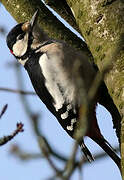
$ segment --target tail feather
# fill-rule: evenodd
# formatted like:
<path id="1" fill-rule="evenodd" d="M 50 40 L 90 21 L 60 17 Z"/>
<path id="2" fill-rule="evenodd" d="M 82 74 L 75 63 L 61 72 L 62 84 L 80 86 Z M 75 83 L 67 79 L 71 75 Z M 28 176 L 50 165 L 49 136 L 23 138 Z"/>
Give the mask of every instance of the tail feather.
<path id="1" fill-rule="evenodd" d="M 94 158 L 89 150 L 84 143 L 83 141 L 82 143 L 80 143 L 81 150 L 82 150 L 87 160 L 90 162 L 94 161 Z"/>
<path id="2" fill-rule="evenodd" d="M 121 172 L 121 160 L 119 156 L 117 155 L 112 147 L 108 142 L 108 141 L 103 138 L 93 138 L 92 136 L 92 140 L 93 140 L 107 153 L 117 165 Z"/>
<path id="3" fill-rule="evenodd" d="M 95 114 L 94 113 L 94 117 L 92 117 L 93 119 L 89 128 L 88 133 L 87 131 L 87 136 L 89 137 L 94 141 L 108 154 L 113 160 L 117 165 L 120 170 L 121 170 L 120 165 L 120 159 L 116 153 L 115 154 L 114 150 L 108 142 L 109 141 L 105 140 L 100 131 L 97 121 Z"/>

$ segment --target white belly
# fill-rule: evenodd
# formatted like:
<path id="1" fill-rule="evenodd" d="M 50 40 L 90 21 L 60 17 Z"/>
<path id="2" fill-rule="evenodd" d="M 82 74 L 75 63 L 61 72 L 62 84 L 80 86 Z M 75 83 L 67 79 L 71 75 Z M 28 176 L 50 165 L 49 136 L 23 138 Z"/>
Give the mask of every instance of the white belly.
<path id="1" fill-rule="evenodd" d="M 49 59 L 48 59 L 46 54 L 43 54 L 40 59 L 39 63 L 41 67 L 43 75 L 44 76 L 46 81 L 45 84 L 49 92 L 53 98 L 55 102 L 54 106 L 55 106 L 57 112 L 60 108 L 62 108 L 62 107 L 64 103 L 64 99 L 61 93 L 57 84 L 55 76 L 56 76 L 56 72 L 53 69 L 51 65 L 51 63 Z"/>
<path id="2" fill-rule="evenodd" d="M 47 55 L 44 53 L 41 57 L 39 61 L 39 63 L 41 67 L 43 75 L 44 76 L 46 81 L 45 84 L 49 92 L 53 98 L 55 102 L 54 105 L 57 112 L 63 106 L 64 102 L 71 104 L 73 103 L 75 92 L 75 88 L 72 83 L 71 83 L 69 79 L 64 71 L 63 66 L 62 68 L 61 63 L 62 62 L 58 61 L 58 57 L 55 57 L 51 59 L 48 59 Z M 61 93 L 60 88 L 60 86 L 62 91 Z"/>

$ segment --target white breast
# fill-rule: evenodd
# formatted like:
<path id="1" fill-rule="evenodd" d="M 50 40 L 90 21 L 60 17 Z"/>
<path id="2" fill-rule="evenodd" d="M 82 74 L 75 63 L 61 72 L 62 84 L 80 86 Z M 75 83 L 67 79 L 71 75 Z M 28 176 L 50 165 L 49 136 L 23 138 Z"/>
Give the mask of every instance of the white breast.
<path id="1" fill-rule="evenodd" d="M 65 120 L 66 119 L 68 118 L 70 109 L 71 111 L 72 109 L 75 115 L 76 113 L 76 111 L 74 106 L 73 105 L 74 94 L 75 90 L 75 86 L 71 83 L 66 75 L 63 70 L 61 66 L 58 61 L 61 60 L 56 58 L 58 57 L 50 58 L 50 60 L 44 52 L 39 61 L 40 66 L 44 77 L 45 77 L 45 85 L 54 100 L 54 104 L 53 104 L 57 112 L 58 111 L 62 108 L 64 103 L 68 104 L 65 111 L 61 115 L 61 119 Z M 76 118 L 71 118 L 73 119 L 68 119 L 68 123 L 67 127 L 66 127 L 68 131 L 73 131 L 74 129 L 74 125 L 76 122 Z M 62 90 L 62 92 L 61 93 L 60 86 Z"/>
<path id="2" fill-rule="evenodd" d="M 46 81 L 45 84 L 49 92 L 53 98 L 55 102 L 54 105 L 56 109 L 57 112 L 61 107 L 62 109 L 62 107 L 64 103 L 64 98 L 61 93 L 57 84 L 56 80 L 56 76 L 57 76 L 56 72 L 53 68 L 51 61 L 48 59 L 46 54 L 44 53 L 41 57 L 39 61 L 39 63 L 41 67 L 43 75 L 44 76 Z"/>

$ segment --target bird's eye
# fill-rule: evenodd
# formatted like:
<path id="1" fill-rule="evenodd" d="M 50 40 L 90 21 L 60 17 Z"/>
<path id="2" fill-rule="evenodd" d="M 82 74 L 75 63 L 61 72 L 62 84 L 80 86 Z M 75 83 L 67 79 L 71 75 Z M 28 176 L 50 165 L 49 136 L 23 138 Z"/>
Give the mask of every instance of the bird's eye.
<path id="1" fill-rule="evenodd" d="M 19 40 L 23 39 L 25 34 L 25 33 L 21 34 L 16 38 Z"/>

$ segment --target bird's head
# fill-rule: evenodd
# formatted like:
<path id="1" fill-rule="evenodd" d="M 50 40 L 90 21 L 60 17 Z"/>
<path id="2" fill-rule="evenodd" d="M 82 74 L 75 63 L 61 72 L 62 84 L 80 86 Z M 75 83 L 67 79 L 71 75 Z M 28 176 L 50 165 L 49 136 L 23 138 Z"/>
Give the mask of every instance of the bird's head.
<path id="1" fill-rule="evenodd" d="M 18 24 L 8 33 L 6 41 L 7 41 L 7 46 L 9 47 L 10 51 L 20 62 L 20 63 L 24 65 L 27 58 L 25 58 L 27 54 L 27 52 L 31 51 L 32 49 L 36 49 L 39 45 L 41 43 L 47 38 L 47 36 L 40 28 L 40 31 L 37 25 L 38 14 L 38 10 L 37 10 L 32 17 L 31 20 L 23 23 Z"/>
<path id="2" fill-rule="evenodd" d="M 32 43 L 34 37 L 33 36 L 33 30 L 36 24 L 38 15 L 38 11 L 36 11 L 30 21 L 24 22 L 26 23 L 21 23 L 17 25 L 8 33 L 7 38 L 7 44 L 12 54 L 19 58 L 21 58 L 26 52 L 28 48 Z"/>

